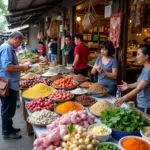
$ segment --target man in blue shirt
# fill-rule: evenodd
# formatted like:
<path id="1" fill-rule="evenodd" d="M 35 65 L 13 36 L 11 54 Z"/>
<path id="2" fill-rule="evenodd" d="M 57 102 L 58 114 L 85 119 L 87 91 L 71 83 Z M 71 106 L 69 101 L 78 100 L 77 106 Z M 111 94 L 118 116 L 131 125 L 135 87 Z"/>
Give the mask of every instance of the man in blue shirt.
<path id="1" fill-rule="evenodd" d="M 8 79 L 10 83 L 9 96 L 5 97 L 0 96 L 2 107 L 1 106 L 2 124 L 2 130 L 3 138 L 8 139 L 18 139 L 22 137 L 21 135 L 15 134 L 20 131 L 20 129 L 14 128 L 12 119 L 15 114 L 16 109 L 17 97 L 19 89 L 20 71 L 24 71 L 30 69 L 30 68 L 28 65 L 24 66 L 19 66 L 15 50 L 21 43 L 22 42 L 24 37 L 23 34 L 17 31 L 11 33 L 7 42 L 3 43 L 0 47 L 0 77 L 3 77 Z"/>

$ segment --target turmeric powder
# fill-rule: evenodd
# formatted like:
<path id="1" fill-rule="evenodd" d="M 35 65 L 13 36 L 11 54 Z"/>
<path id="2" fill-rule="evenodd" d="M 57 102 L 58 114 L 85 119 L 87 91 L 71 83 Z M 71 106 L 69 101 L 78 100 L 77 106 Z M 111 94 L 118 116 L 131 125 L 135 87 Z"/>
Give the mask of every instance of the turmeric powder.
<path id="1" fill-rule="evenodd" d="M 79 111 L 83 110 L 83 108 L 80 104 L 69 101 L 64 103 L 63 103 L 55 107 L 57 108 L 55 109 L 56 111 L 57 112 L 61 114 L 64 114 L 69 112 L 70 111 Z"/>
<path id="2" fill-rule="evenodd" d="M 24 91 L 23 91 L 22 95 L 23 97 L 33 99 L 43 97 L 48 97 L 51 93 L 56 91 L 54 88 L 50 87 L 49 86 L 42 83 L 38 83 L 40 84 L 37 84 L 30 88 Z"/>
<path id="3" fill-rule="evenodd" d="M 150 150 L 150 144 L 147 142 L 146 142 L 143 140 L 136 138 L 132 137 L 134 138 L 128 138 L 124 140 L 123 139 L 122 146 L 125 150 Z"/>

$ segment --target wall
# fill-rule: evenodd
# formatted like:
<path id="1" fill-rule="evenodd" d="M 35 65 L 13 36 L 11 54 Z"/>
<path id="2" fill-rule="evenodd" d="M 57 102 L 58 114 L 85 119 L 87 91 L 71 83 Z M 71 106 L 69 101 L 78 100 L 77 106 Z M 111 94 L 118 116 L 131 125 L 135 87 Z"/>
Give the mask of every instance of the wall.
<path id="1" fill-rule="evenodd" d="M 31 49 L 36 48 L 40 47 L 39 46 L 38 44 L 37 33 L 38 31 L 38 27 L 33 27 L 33 25 L 30 25 L 29 30 L 29 47 L 31 47 Z"/>

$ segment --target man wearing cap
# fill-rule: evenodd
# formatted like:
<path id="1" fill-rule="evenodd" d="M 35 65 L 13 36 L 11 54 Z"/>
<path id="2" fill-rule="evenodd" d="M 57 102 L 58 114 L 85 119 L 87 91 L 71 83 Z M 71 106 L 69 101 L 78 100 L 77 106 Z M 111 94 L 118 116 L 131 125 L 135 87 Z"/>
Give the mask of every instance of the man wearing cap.
<path id="1" fill-rule="evenodd" d="M 9 94 L 9 96 L 4 97 L 0 96 L 1 102 L 1 107 L 2 125 L 2 134 L 4 139 L 20 139 L 22 136 L 16 133 L 20 131 L 20 129 L 14 128 L 13 125 L 13 121 L 12 119 L 15 114 L 16 109 L 17 97 L 19 89 L 20 71 L 24 71 L 30 69 L 30 67 L 29 65 L 23 66 L 19 66 L 15 50 L 21 43 L 22 42 L 24 37 L 22 33 L 17 31 L 11 33 L 7 42 L 3 43 L 0 47 L 0 77 L 3 77 L 8 79 L 10 83 Z"/>

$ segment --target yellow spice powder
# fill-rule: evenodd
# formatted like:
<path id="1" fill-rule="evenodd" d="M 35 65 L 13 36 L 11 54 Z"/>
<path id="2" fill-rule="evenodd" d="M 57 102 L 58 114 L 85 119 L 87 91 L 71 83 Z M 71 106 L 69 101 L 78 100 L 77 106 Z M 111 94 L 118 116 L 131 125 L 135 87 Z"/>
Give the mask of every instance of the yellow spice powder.
<path id="1" fill-rule="evenodd" d="M 23 91 L 22 95 L 23 97 L 33 99 L 42 97 L 46 97 L 50 95 L 52 93 L 56 91 L 54 88 L 50 87 L 49 86 L 42 83 L 38 83 L 40 84 L 37 84 L 30 88 L 24 91 Z"/>

